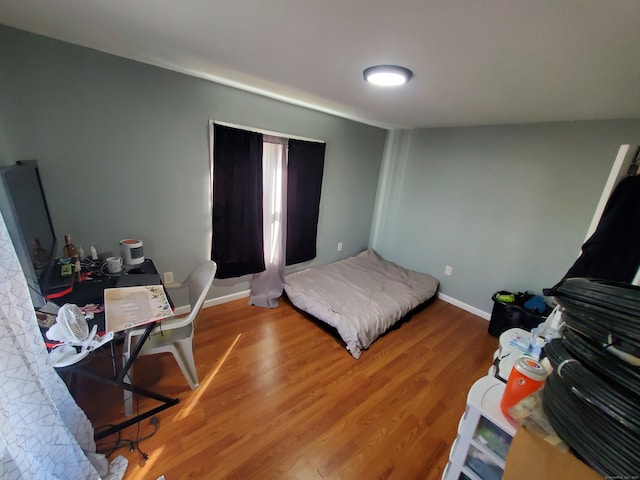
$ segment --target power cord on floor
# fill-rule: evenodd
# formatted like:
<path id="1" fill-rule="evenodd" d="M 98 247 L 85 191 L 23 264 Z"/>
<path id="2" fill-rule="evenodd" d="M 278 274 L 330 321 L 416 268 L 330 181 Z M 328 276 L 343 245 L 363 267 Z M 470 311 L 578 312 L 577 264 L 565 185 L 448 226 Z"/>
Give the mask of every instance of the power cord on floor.
<path id="1" fill-rule="evenodd" d="M 140 422 L 137 423 L 137 426 L 135 439 L 122 438 L 120 431 L 116 432 L 116 441 L 110 442 L 96 446 L 97 453 L 102 453 L 109 458 L 115 451 L 128 445 L 130 452 L 138 451 L 144 461 L 148 460 L 149 455 L 140 448 L 140 443 L 152 437 L 159 430 L 159 421 L 156 416 L 152 416 L 149 423 L 154 426 L 154 431 L 144 437 L 140 437 Z M 131 391 L 130 393 L 135 401 L 136 413 L 138 416 L 140 411 L 139 399 Z M 114 425 L 104 425 L 95 430 L 111 427 Z M 127 373 L 126 377 L 131 384 L 131 379 Z"/>
<path id="2" fill-rule="evenodd" d="M 150 425 L 154 425 L 154 429 L 150 434 L 140 437 L 140 422 L 138 425 L 136 436 L 134 439 L 126 438 L 121 437 L 120 432 L 116 432 L 117 437 L 115 441 L 105 443 L 98 445 L 96 449 L 97 453 L 102 453 L 106 456 L 109 457 L 119 449 L 127 446 L 131 452 L 138 451 L 144 461 L 148 460 L 149 454 L 143 451 L 140 447 L 141 442 L 150 438 L 159 430 L 159 422 L 158 417 L 154 416 L 150 418 Z M 107 428 L 113 425 L 105 425 L 99 428 Z"/>
<path id="3" fill-rule="evenodd" d="M 150 424 L 154 425 L 154 431 L 148 436 L 143 438 L 139 438 L 139 423 L 138 426 L 138 433 L 136 441 L 129 441 L 130 452 L 138 451 L 144 461 L 148 460 L 149 456 L 146 452 L 142 451 L 140 447 L 140 442 L 148 438 L 157 432 L 159 425 L 157 417 L 153 416 L 150 420 Z"/>

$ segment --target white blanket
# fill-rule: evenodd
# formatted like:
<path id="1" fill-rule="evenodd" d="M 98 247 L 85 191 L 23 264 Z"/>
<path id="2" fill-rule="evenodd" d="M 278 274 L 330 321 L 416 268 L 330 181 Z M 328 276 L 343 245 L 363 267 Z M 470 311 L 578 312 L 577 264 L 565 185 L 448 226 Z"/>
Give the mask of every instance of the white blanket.
<path id="1" fill-rule="evenodd" d="M 357 255 L 331 264 L 312 268 L 289 275 L 285 279 L 284 289 L 290 300 L 295 306 L 334 327 L 345 343 L 347 349 L 355 359 L 360 358 L 361 350 L 366 349 L 382 334 L 410 311 L 435 295 L 440 282 L 432 276 L 408 270 L 383 259 L 372 250 L 367 250 Z"/>

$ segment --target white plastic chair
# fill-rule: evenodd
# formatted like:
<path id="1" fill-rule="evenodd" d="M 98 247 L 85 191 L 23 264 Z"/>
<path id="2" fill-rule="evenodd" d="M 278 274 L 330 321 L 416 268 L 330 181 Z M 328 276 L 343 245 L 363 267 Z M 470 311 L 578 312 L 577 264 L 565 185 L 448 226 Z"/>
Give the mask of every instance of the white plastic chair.
<path id="1" fill-rule="evenodd" d="M 190 311 L 187 315 L 180 317 L 172 317 L 161 321 L 153 330 L 139 352 L 139 356 L 166 353 L 172 354 L 192 390 L 197 388 L 199 384 L 193 353 L 193 338 L 196 320 L 212 283 L 217 267 L 215 261 L 206 261 L 198 266 L 192 271 L 184 282 L 165 285 L 166 289 L 173 289 L 187 287 L 190 307 Z M 129 358 L 132 350 L 137 343 L 138 337 L 144 333 L 146 327 L 139 327 L 126 331 L 123 349 L 123 365 Z M 132 415 L 132 393 L 125 389 L 125 415 Z M 133 366 L 130 367 L 126 381 L 130 381 L 133 376 Z"/>

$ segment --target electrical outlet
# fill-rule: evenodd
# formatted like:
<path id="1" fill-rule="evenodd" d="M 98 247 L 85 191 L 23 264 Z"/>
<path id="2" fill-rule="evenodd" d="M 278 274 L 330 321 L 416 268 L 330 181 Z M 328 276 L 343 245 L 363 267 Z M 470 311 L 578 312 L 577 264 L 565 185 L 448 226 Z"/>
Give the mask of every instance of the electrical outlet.
<path id="1" fill-rule="evenodd" d="M 342 251 L 343 247 L 343 243 L 341 242 L 340 241 L 337 245 L 337 251 Z"/>
<path id="2" fill-rule="evenodd" d="M 450 276 L 452 275 L 452 266 L 447 265 L 446 267 L 445 265 L 445 269 L 444 271 L 445 275 Z"/>
<path id="3" fill-rule="evenodd" d="M 163 282 L 165 285 L 170 284 L 172 284 L 174 281 L 173 272 L 164 272 L 163 275 Z"/>

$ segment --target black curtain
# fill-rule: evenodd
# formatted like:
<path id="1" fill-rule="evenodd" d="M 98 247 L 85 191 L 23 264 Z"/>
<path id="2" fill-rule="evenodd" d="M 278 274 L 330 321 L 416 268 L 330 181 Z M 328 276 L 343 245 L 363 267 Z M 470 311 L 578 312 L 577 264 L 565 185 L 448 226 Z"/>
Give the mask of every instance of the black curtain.
<path id="1" fill-rule="evenodd" d="M 568 272 L 566 277 L 588 277 L 630 283 L 633 279 L 640 264 L 640 176 L 630 176 L 621 180 L 609 198 L 596 231 L 582 246 L 582 253 Z"/>
<path id="2" fill-rule="evenodd" d="M 316 257 L 316 240 L 325 151 L 326 143 L 302 141 L 290 139 L 288 143 L 287 192 L 287 224 L 286 247 L 286 266 L 310 260 Z"/>
<path id="3" fill-rule="evenodd" d="M 218 264 L 216 278 L 230 278 L 265 271 L 263 247 L 263 213 L 262 160 L 263 140 L 261 134 L 219 125 L 214 125 L 214 134 L 213 213 L 213 236 L 211 258 Z"/>

